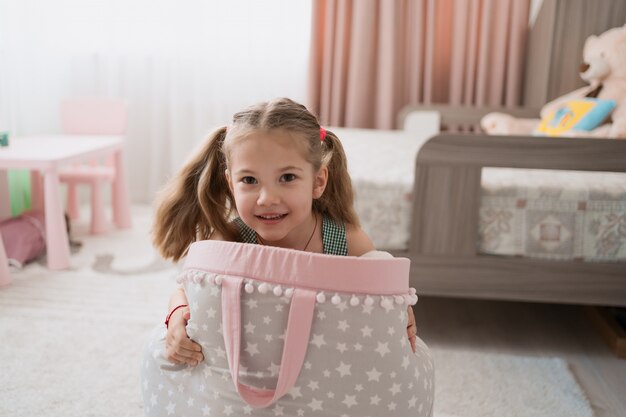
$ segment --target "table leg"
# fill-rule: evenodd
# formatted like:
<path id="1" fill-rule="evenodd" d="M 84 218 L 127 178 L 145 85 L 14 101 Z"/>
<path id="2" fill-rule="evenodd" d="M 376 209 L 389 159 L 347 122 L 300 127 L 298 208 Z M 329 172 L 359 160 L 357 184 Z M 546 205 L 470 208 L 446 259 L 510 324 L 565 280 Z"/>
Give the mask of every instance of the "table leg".
<path id="1" fill-rule="evenodd" d="M 128 187 L 124 170 L 123 155 L 123 151 L 119 151 L 115 152 L 114 159 L 116 173 L 113 183 L 113 193 L 112 197 L 113 203 L 113 218 L 114 222 L 118 228 L 131 228 L 130 202 L 128 192 Z"/>
<path id="2" fill-rule="evenodd" d="M 30 172 L 31 182 L 31 207 L 33 210 L 44 211 L 43 185 L 43 180 L 41 175 L 38 171 L 34 170 Z"/>
<path id="3" fill-rule="evenodd" d="M 2 235 L 0 232 L 0 287 L 5 286 L 11 283 L 12 279 L 9 269 L 7 256 L 4 248 Z"/>
<path id="4" fill-rule="evenodd" d="M 0 170 L 0 220 L 2 219 L 11 217 L 11 196 L 9 187 L 8 176 L 8 172 L 4 170 Z"/>
<path id="5" fill-rule="evenodd" d="M 57 171 L 47 171 L 44 175 L 44 201 L 45 207 L 46 239 L 48 268 L 54 270 L 67 269 L 70 265 L 70 253 L 69 242 L 63 210 L 60 195 L 59 178 Z"/>
<path id="6" fill-rule="evenodd" d="M 4 170 L 0 170 L 0 221 L 4 218 L 8 218 L 11 216 L 10 193 L 8 181 L 8 172 Z M 2 234 L 0 232 L 0 287 L 11 283 L 11 275 L 9 270 L 7 257 L 3 242 Z"/>

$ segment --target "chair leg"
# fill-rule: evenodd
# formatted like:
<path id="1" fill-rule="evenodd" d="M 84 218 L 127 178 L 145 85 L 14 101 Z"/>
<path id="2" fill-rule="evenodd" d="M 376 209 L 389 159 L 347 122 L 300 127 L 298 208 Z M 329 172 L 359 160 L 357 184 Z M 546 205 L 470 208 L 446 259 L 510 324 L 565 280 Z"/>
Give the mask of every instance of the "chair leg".
<path id="1" fill-rule="evenodd" d="M 63 211 L 63 206 L 60 196 L 60 187 L 58 175 L 57 171 L 49 171 L 44 174 L 44 196 L 46 241 L 47 263 L 50 270 L 60 270 L 70 268 L 70 251 L 68 235 L 66 228 L 67 227 Z"/>
<path id="2" fill-rule="evenodd" d="M 117 227 L 121 229 L 129 228 L 132 226 L 131 215 L 130 202 L 124 169 L 122 150 L 115 153 L 114 157 L 116 173 L 113 182 L 112 192 L 113 214 L 114 221 Z"/>
<path id="3" fill-rule="evenodd" d="M 69 218 L 73 220 L 76 220 L 80 218 L 80 208 L 79 201 L 76 184 L 69 181 L 67 191 L 67 207 Z"/>
<path id="4" fill-rule="evenodd" d="M 106 224 L 104 205 L 102 194 L 102 189 L 100 181 L 95 181 L 92 183 L 91 198 L 91 234 L 98 234 L 103 233 L 107 231 L 107 222 Z"/>
<path id="5" fill-rule="evenodd" d="M 11 284 L 12 279 L 8 265 L 8 261 L 4 247 L 2 236 L 0 233 L 0 287 Z"/>

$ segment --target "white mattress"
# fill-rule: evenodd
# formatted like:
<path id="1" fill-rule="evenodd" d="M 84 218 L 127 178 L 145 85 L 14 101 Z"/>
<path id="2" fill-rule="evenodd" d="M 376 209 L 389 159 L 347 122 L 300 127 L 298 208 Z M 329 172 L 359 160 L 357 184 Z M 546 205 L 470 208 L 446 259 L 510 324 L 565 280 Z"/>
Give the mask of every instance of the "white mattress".
<path id="1" fill-rule="evenodd" d="M 481 198 L 478 251 L 482 253 L 552 259 L 617 260 L 626 259 L 626 173 L 614 173 L 484 168 L 482 178 L 482 194 Z M 338 135 L 344 145 L 356 195 L 356 208 L 364 228 L 377 248 L 391 250 L 406 249 L 408 245 L 415 158 L 420 147 L 429 138 L 414 132 L 335 128 L 328 128 Z"/>
<path id="2" fill-rule="evenodd" d="M 409 231 L 411 212 L 411 197 L 413 184 L 415 157 L 421 146 L 429 138 L 400 131 L 391 131 L 337 128 L 330 127 L 332 131 L 340 138 L 347 156 L 348 166 L 355 192 L 355 206 L 364 230 L 370 237 L 377 248 L 386 250 L 403 249 L 408 248 Z"/>

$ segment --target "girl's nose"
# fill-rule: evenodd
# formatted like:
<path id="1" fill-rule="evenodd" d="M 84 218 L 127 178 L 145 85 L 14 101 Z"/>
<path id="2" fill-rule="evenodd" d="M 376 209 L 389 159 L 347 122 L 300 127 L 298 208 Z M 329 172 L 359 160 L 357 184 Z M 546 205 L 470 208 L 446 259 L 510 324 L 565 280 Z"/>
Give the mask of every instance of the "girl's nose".
<path id="1" fill-rule="evenodd" d="M 280 203 L 280 199 L 279 195 L 276 191 L 269 187 L 265 187 L 261 189 L 258 197 L 257 204 L 261 206 L 268 206 L 275 205 Z"/>

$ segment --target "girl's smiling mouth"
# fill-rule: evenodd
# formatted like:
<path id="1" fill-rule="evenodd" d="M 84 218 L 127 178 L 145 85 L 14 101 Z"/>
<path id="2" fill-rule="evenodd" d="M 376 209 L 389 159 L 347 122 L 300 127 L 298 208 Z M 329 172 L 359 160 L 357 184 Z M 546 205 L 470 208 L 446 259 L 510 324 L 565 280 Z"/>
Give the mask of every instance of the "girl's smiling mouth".
<path id="1" fill-rule="evenodd" d="M 276 221 L 281 220 L 284 218 L 288 215 L 287 213 L 281 214 L 275 214 L 271 213 L 273 214 L 256 215 L 257 218 L 263 221 Z"/>

